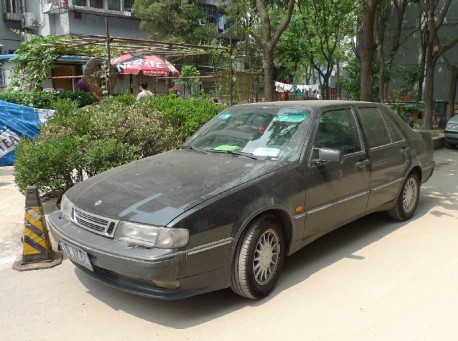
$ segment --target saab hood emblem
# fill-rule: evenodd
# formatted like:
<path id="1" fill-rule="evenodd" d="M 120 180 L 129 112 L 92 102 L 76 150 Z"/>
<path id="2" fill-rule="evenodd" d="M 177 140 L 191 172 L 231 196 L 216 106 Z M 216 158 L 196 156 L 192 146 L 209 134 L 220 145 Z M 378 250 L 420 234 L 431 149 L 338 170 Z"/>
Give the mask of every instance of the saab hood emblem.
<path id="1" fill-rule="evenodd" d="M 97 200 L 94 205 L 97 206 L 101 204 L 102 202 L 102 200 Z"/>

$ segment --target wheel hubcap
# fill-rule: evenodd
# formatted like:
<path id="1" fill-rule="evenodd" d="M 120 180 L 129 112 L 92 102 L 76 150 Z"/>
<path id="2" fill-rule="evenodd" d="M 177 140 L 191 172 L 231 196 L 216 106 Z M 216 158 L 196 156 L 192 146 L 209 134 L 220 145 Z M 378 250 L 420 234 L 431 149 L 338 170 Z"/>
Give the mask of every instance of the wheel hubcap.
<path id="1" fill-rule="evenodd" d="M 403 207 L 406 213 L 407 212 L 411 212 L 415 206 L 416 200 L 417 202 L 418 190 L 418 186 L 416 181 L 412 178 L 410 178 L 406 183 L 404 187 L 403 202 Z"/>
<path id="2" fill-rule="evenodd" d="M 260 237 L 256 246 L 253 263 L 254 276 L 256 281 L 259 285 L 264 285 L 268 283 L 274 276 L 276 272 L 280 258 L 280 242 L 279 237 L 274 230 L 268 230 Z"/>

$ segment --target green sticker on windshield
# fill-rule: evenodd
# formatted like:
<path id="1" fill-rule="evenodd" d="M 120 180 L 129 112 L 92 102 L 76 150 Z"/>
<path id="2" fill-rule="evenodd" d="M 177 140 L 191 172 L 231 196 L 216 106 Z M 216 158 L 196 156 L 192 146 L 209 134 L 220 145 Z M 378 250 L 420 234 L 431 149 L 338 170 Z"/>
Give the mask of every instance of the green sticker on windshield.
<path id="1" fill-rule="evenodd" d="M 307 113 L 283 113 L 278 115 L 273 119 L 276 121 L 285 122 L 296 123 L 301 122 L 308 118 L 309 114 Z"/>
<path id="2" fill-rule="evenodd" d="M 219 151 L 235 151 L 240 149 L 240 147 L 239 146 L 229 145 L 221 145 L 214 148 L 212 149 Z"/>

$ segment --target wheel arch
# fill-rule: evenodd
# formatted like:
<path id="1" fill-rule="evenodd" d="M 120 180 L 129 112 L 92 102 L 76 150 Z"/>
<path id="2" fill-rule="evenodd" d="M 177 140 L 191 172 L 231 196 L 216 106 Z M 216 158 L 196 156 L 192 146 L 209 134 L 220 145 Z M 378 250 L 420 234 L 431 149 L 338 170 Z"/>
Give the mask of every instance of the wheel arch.
<path id="1" fill-rule="evenodd" d="M 264 215 L 271 215 L 278 219 L 279 223 L 284 235 L 285 243 L 285 255 L 289 254 L 290 247 L 293 230 L 293 224 L 291 219 L 287 212 L 280 208 L 273 207 L 256 213 L 251 216 L 245 221 L 235 237 L 235 247 L 232 257 L 233 261 L 238 251 L 239 245 L 241 241 L 245 236 L 249 228 L 254 221 L 260 217 Z"/>
<path id="2" fill-rule="evenodd" d="M 415 165 L 407 174 L 406 179 L 407 177 L 407 176 L 414 173 L 418 176 L 419 180 L 419 183 L 422 184 L 422 171 L 420 166 L 419 165 Z"/>

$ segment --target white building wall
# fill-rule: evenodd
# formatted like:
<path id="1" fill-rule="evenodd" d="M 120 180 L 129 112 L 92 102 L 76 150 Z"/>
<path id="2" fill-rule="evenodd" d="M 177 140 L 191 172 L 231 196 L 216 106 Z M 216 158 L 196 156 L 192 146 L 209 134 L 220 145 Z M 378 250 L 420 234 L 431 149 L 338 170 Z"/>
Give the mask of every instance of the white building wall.
<path id="1" fill-rule="evenodd" d="M 26 0 L 26 11 L 34 13 L 37 24 L 37 29 L 32 29 L 31 32 L 41 35 L 55 35 L 57 36 L 69 34 L 100 35 L 105 35 L 106 31 L 105 18 L 108 17 L 109 36 L 116 37 L 143 39 L 147 39 L 147 33 L 139 29 L 140 20 L 130 16 L 130 12 L 121 12 L 107 11 L 100 9 L 92 9 L 89 7 L 79 7 L 73 6 L 73 1 L 69 0 L 67 8 L 57 7 L 46 7 L 47 1 L 31 0 Z"/>

